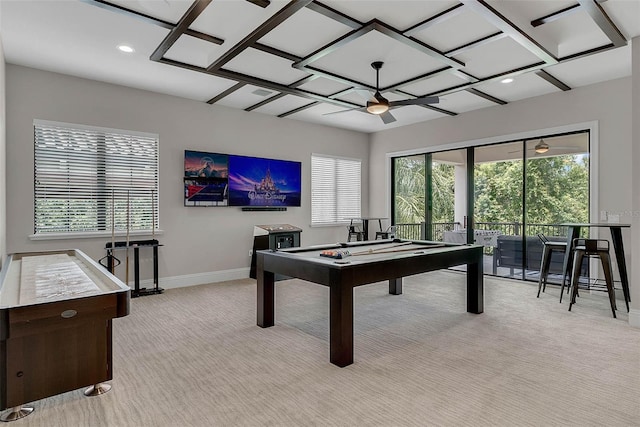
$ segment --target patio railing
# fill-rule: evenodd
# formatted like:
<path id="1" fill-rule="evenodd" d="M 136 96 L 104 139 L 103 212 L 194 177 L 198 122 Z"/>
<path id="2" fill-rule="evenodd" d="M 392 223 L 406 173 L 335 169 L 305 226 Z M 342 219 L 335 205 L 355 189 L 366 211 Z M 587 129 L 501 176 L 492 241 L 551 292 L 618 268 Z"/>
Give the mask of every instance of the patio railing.
<path id="1" fill-rule="evenodd" d="M 505 235 L 522 235 L 523 228 L 528 236 L 535 236 L 541 233 L 547 236 L 566 236 L 568 231 L 566 226 L 562 226 L 558 224 L 528 224 L 524 228 L 522 223 L 514 222 L 477 222 L 474 227 L 478 230 L 496 230 Z M 421 223 L 416 223 L 396 224 L 396 236 L 399 238 L 417 240 L 422 240 L 426 239 L 427 224 L 423 222 Z M 430 223 L 432 240 L 442 241 L 444 232 L 460 229 L 462 224 L 456 222 Z"/>

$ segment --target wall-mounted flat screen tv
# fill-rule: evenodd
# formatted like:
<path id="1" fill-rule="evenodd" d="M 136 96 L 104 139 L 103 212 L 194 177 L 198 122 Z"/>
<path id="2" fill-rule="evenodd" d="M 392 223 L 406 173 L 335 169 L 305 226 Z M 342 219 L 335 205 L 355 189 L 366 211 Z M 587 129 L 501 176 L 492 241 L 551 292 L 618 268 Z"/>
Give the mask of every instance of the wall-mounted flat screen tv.
<path id="1" fill-rule="evenodd" d="M 228 206 L 228 180 L 229 174 L 228 155 L 224 154 L 211 153 L 185 150 L 184 161 L 184 178 L 185 206 Z"/>
<path id="2" fill-rule="evenodd" d="M 229 206 L 238 206 L 300 207 L 301 202 L 301 162 L 252 157 L 228 155 L 229 175 Z"/>
<path id="3" fill-rule="evenodd" d="M 301 202 L 301 162 L 214 153 L 197 151 L 185 150 L 184 159 L 184 188 L 185 206 L 229 206 L 252 207 L 299 207 Z"/>

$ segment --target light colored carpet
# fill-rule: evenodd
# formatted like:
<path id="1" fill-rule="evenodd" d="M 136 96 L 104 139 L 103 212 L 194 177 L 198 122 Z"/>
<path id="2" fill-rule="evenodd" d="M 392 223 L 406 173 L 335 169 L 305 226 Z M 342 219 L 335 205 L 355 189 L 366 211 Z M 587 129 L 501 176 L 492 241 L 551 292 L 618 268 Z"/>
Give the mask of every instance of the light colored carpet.
<path id="1" fill-rule="evenodd" d="M 480 315 L 465 313 L 465 274 L 453 272 L 436 272 L 406 278 L 403 296 L 389 296 L 386 282 L 355 289 L 355 364 L 338 369 L 328 361 L 328 288 L 296 280 L 277 282 L 276 326 L 264 330 L 256 326 L 256 283 L 251 279 L 179 289 L 132 300 L 132 314 L 114 321 L 114 388 L 103 396 L 86 398 L 80 390 L 34 402 L 35 412 L 14 426 L 491 426 L 640 426 L 640 329 L 629 327 L 624 309 L 614 320 L 603 295 L 582 295 L 570 313 L 566 302 L 558 303 L 558 289 L 553 287 L 536 300 L 536 285 L 494 278 L 485 279 L 485 313 Z"/>

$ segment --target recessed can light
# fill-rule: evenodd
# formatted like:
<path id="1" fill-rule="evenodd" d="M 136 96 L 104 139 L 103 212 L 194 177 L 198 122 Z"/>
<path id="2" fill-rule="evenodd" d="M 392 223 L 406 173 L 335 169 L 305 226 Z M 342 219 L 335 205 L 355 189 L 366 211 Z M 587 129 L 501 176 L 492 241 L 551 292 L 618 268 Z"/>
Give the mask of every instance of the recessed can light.
<path id="1" fill-rule="evenodd" d="M 510 83 L 511 83 L 515 80 L 512 78 L 506 78 L 502 80 L 501 79 L 501 83 L 507 84 Z"/>
<path id="2" fill-rule="evenodd" d="M 134 49 L 130 46 L 122 44 L 123 45 L 118 45 L 117 48 L 121 51 L 125 53 L 133 53 L 134 51 Z"/>

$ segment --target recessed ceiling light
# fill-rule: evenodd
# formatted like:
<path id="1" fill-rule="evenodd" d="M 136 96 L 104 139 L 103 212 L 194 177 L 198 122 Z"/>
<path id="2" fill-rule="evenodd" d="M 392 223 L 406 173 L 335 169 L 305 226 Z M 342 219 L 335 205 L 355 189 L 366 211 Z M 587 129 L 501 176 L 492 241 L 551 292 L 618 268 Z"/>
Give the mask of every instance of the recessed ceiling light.
<path id="1" fill-rule="evenodd" d="M 122 44 L 124 45 L 118 45 L 117 48 L 121 51 L 125 53 L 133 53 L 134 51 L 134 49 L 130 46 L 126 45 Z"/>
<path id="2" fill-rule="evenodd" d="M 511 83 L 515 80 L 512 78 L 506 78 L 502 80 L 501 79 L 501 83 L 507 84 L 510 83 Z"/>

